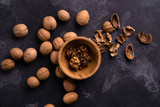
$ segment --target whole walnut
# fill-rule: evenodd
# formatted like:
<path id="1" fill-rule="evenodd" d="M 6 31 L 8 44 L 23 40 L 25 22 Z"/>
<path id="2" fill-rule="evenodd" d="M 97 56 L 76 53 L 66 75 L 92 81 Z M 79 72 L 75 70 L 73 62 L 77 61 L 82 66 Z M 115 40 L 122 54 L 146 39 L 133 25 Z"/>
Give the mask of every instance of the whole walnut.
<path id="1" fill-rule="evenodd" d="M 76 20 L 79 25 L 83 26 L 87 24 L 88 24 L 90 17 L 90 16 L 87 10 L 83 10 L 79 12 L 76 17 Z"/>
<path id="2" fill-rule="evenodd" d="M 115 32 L 115 28 L 112 26 L 111 22 L 107 21 L 103 24 L 103 29 L 105 32 L 112 33 L 114 30 Z"/>
<path id="3" fill-rule="evenodd" d="M 13 31 L 16 37 L 23 37 L 27 35 L 28 33 L 28 29 L 26 25 L 24 24 L 16 24 L 18 25 L 14 26 Z"/>
<path id="4" fill-rule="evenodd" d="M 64 22 L 69 20 L 70 18 L 70 14 L 65 10 L 59 10 L 57 14 L 58 18 L 62 21 L 64 21 Z"/>
<path id="5" fill-rule="evenodd" d="M 63 86 L 64 88 L 67 92 L 71 92 L 75 90 L 76 88 L 76 82 L 73 80 L 69 78 L 67 80 L 66 78 L 63 82 Z"/>
<path id="6" fill-rule="evenodd" d="M 68 32 L 64 34 L 63 39 L 65 41 L 67 41 L 78 36 L 77 35 L 75 32 Z"/>
<path id="7" fill-rule="evenodd" d="M 40 80 L 46 80 L 50 75 L 49 69 L 45 67 L 41 67 L 40 70 L 39 68 L 36 74 L 37 78 Z"/>
<path id="8" fill-rule="evenodd" d="M 19 48 L 12 48 L 10 51 L 10 53 L 11 57 L 15 60 L 19 60 L 22 59 L 23 55 L 23 51 Z"/>
<path id="9" fill-rule="evenodd" d="M 53 40 L 53 45 L 56 50 L 58 50 L 63 46 L 64 42 L 62 38 L 58 37 Z"/>
<path id="10" fill-rule="evenodd" d="M 43 25 L 46 30 L 53 30 L 57 27 L 57 23 L 54 17 L 50 16 L 46 16 L 43 20 Z"/>
<path id="11" fill-rule="evenodd" d="M 58 65 L 55 70 L 55 73 L 56 77 L 61 78 L 65 78 L 66 76 L 61 69 L 59 65 Z"/>
<path id="12" fill-rule="evenodd" d="M 24 53 L 23 58 L 25 62 L 29 63 L 35 60 L 37 56 L 37 52 L 36 49 L 32 48 L 27 48 L 29 49 L 26 49 Z"/>
<path id="13" fill-rule="evenodd" d="M 52 104 L 47 104 L 43 107 L 56 107 Z"/>
<path id="14" fill-rule="evenodd" d="M 27 79 L 27 83 L 30 88 L 35 88 L 39 86 L 40 84 L 39 80 L 34 76 L 32 76 Z"/>
<path id="15" fill-rule="evenodd" d="M 39 48 L 41 54 L 43 55 L 47 55 L 50 54 L 53 48 L 52 43 L 48 41 L 43 42 L 40 46 L 40 50 Z"/>
<path id="16" fill-rule="evenodd" d="M 50 32 L 44 29 L 45 28 L 41 28 L 39 29 L 37 34 L 39 39 L 43 41 L 45 41 L 49 40 L 51 36 Z"/>
<path id="17" fill-rule="evenodd" d="M 14 68 L 15 66 L 15 62 L 11 59 L 6 59 L 2 61 L 1 64 L 1 68 L 4 70 L 10 70 Z"/>
<path id="18" fill-rule="evenodd" d="M 60 52 L 56 51 L 53 51 L 50 56 L 50 59 L 53 64 L 58 64 L 58 53 Z"/>

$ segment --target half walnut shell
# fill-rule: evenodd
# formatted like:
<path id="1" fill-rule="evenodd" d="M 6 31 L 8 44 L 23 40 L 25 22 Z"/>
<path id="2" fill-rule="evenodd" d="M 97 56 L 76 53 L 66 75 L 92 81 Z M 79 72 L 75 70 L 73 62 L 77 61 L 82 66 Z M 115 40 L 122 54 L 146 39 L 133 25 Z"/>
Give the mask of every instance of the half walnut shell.
<path id="1" fill-rule="evenodd" d="M 127 40 L 127 36 L 124 34 L 120 34 L 120 35 L 116 37 L 116 40 L 121 44 L 122 44 Z"/>
<path id="2" fill-rule="evenodd" d="M 146 34 L 142 32 L 141 31 L 138 35 L 139 40 L 143 43 L 146 44 L 148 44 L 152 42 L 152 35 L 150 34 Z"/>
<path id="3" fill-rule="evenodd" d="M 134 58 L 134 51 L 133 46 L 134 45 L 130 44 L 126 47 L 125 51 L 126 57 L 131 60 L 135 59 Z"/>
<path id="4" fill-rule="evenodd" d="M 108 33 L 104 33 L 103 36 L 103 42 L 111 42 L 112 41 L 112 37 L 110 33 L 106 32 Z"/>
<path id="5" fill-rule="evenodd" d="M 120 28 L 120 24 L 119 17 L 116 13 L 114 13 L 111 18 L 111 22 L 114 28 L 119 29 Z"/>
<path id="6" fill-rule="evenodd" d="M 103 37 L 101 32 L 103 31 L 101 30 L 96 30 L 96 32 L 95 36 L 94 36 L 96 41 L 99 42 L 103 42 Z"/>
<path id="7" fill-rule="evenodd" d="M 130 26 L 126 26 L 123 28 L 123 32 L 124 32 L 126 36 L 128 36 L 132 35 L 135 31 L 135 29 Z"/>
<path id="8" fill-rule="evenodd" d="M 115 31 L 115 29 L 112 25 L 111 22 L 107 21 L 103 24 L 103 28 L 104 32 L 106 32 L 113 33 L 111 32 Z"/>
<path id="9" fill-rule="evenodd" d="M 111 43 L 109 48 L 110 54 L 113 58 L 114 57 L 118 54 L 118 50 L 120 46 L 120 44 L 117 44 L 116 46 L 112 43 Z"/>

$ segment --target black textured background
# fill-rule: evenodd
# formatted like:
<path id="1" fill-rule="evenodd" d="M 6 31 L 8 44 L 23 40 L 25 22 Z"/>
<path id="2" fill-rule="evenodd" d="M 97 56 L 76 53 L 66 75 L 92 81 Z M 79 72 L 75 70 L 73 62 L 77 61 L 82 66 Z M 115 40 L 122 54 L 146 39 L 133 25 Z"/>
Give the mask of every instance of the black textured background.
<path id="1" fill-rule="evenodd" d="M 124 26 L 129 25 L 135 28 L 136 32 L 128 38 L 127 42 L 120 47 L 118 56 L 112 59 L 107 52 L 102 55 L 102 62 L 100 67 L 96 74 L 90 78 L 82 81 L 77 81 L 77 87 L 76 91 L 79 95 L 78 101 L 70 105 L 66 105 L 62 102 L 62 98 L 65 93 L 62 84 L 63 80 L 56 78 L 54 71 L 56 65 L 51 64 L 49 56 L 43 56 L 38 53 L 38 58 L 33 63 L 27 64 L 22 61 L 16 61 L 16 66 L 13 70 L 8 72 L 0 70 L 0 107 L 42 107 L 48 103 L 53 103 L 57 107 L 160 107 L 160 93 L 159 89 L 160 83 L 160 44 L 160 0 L 0 0 L 0 61 L 9 57 L 9 52 L 11 48 L 18 47 L 24 51 L 26 48 L 33 47 L 38 50 L 41 43 L 37 36 L 38 29 L 42 27 L 42 21 L 44 17 L 50 15 L 55 17 L 58 22 L 58 26 L 55 31 L 51 31 L 52 36 L 50 41 L 59 36 L 62 37 L 65 32 L 72 31 L 76 32 L 77 34 L 92 38 L 95 30 L 102 28 L 102 24 L 107 20 L 110 20 L 111 14 L 116 13 L 120 16 L 121 28 L 113 33 L 112 34 L 114 40 L 117 35 L 121 33 Z M 35 89 L 31 89 L 26 85 L 26 81 L 29 76 L 35 75 L 38 68 L 44 66 L 50 68 L 51 75 L 48 80 L 43 81 L 39 87 Z M 83 27 L 78 26 L 75 21 L 75 17 L 78 12 L 86 8 L 90 14 L 90 20 L 88 25 Z M 13 33 L 12 28 L 19 23 L 23 23 L 27 25 L 29 29 L 29 35 L 23 38 L 16 38 Z M 137 34 L 141 31 L 147 33 L 151 33 L 153 37 L 152 43 L 148 45 L 144 45 L 138 41 Z M 124 51 L 125 47 L 132 42 L 135 52 L 135 57 L 133 61 L 129 62 L 125 59 Z M 65 9 L 70 13 L 71 17 L 70 21 L 65 23 L 58 20 L 56 14 L 59 9 Z"/>

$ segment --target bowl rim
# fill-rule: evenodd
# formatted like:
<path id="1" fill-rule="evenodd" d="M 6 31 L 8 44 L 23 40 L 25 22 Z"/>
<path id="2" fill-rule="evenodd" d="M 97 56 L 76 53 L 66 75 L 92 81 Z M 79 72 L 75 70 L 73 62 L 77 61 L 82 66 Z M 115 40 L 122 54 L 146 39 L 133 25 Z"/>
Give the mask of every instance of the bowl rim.
<path id="1" fill-rule="evenodd" d="M 73 38 L 68 41 L 66 41 L 60 49 L 59 51 L 58 58 L 58 62 L 61 69 L 64 74 L 73 79 L 80 80 L 86 79 L 90 77 L 96 73 L 101 63 L 101 53 L 98 47 L 91 39 L 86 37 L 79 36 L 74 38 Z M 71 41 L 75 41 L 73 40 L 84 40 L 90 42 L 95 48 L 98 55 L 98 62 L 95 68 L 89 75 L 84 77 L 85 78 L 78 78 L 74 76 L 70 75 L 70 73 L 66 72 L 65 71 L 63 66 L 62 65 L 61 59 L 62 57 L 61 58 L 62 54 L 61 54 L 65 46 L 71 42 Z"/>

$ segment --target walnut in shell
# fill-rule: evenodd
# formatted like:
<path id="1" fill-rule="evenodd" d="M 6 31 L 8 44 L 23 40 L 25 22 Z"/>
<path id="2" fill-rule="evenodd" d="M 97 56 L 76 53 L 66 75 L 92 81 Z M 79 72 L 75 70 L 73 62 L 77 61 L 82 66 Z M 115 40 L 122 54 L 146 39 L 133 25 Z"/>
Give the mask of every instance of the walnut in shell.
<path id="1" fill-rule="evenodd" d="M 136 30 L 132 27 L 130 26 L 126 26 L 123 28 L 123 32 L 124 32 L 126 36 L 128 36 L 132 35 L 135 31 Z"/>
<path id="2" fill-rule="evenodd" d="M 152 42 L 152 35 L 150 34 L 146 34 L 142 32 L 139 32 L 138 37 L 141 42 L 145 44 L 148 44 Z"/>
<path id="3" fill-rule="evenodd" d="M 135 59 L 134 58 L 134 51 L 133 46 L 134 45 L 130 44 L 126 47 L 125 51 L 126 57 L 131 60 Z"/>
<path id="4" fill-rule="evenodd" d="M 127 40 L 127 36 L 124 34 L 120 34 L 120 35 L 116 37 L 116 40 L 121 44 L 122 44 Z"/>
<path id="5" fill-rule="evenodd" d="M 119 17 L 116 13 L 114 13 L 111 18 L 111 22 L 114 28 L 119 29 L 120 28 L 120 24 Z"/>
<path id="6" fill-rule="evenodd" d="M 103 24 L 103 28 L 104 32 L 106 32 L 113 33 L 111 32 L 115 31 L 115 29 L 112 25 L 111 22 L 107 21 Z"/>

